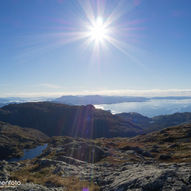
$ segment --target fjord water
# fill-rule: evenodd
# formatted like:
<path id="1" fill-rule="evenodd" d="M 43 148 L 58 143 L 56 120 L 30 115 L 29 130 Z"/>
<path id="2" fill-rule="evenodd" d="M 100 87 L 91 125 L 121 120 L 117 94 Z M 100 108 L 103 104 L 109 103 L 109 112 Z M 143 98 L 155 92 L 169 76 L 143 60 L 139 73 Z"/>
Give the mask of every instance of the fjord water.
<path id="1" fill-rule="evenodd" d="M 191 99 L 153 99 L 143 102 L 129 102 L 113 104 L 107 104 L 95 105 L 96 108 L 98 108 L 106 110 L 110 110 L 113 114 L 117 113 L 128 112 L 136 112 L 146 116 L 151 117 L 155 116 L 160 115 L 172 114 L 178 112 L 191 112 Z"/>

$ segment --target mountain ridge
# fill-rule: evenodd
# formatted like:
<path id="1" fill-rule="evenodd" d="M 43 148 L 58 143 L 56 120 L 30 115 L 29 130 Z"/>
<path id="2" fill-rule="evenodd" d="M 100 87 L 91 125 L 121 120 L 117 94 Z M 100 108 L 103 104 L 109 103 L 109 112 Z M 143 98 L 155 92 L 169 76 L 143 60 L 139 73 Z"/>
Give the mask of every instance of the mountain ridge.
<path id="1" fill-rule="evenodd" d="M 188 112 L 184 113 L 177 113 L 170 115 L 159 116 L 151 118 L 149 118 L 137 113 L 127 113 L 115 114 L 115 115 L 108 111 L 97 109 L 92 105 L 82 106 L 74 106 L 49 102 L 27 102 L 29 103 L 11 104 L 0 108 L 0 121 L 8 122 L 14 125 L 18 125 L 22 127 L 27 127 L 36 129 L 41 131 L 49 136 L 56 136 L 61 135 L 68 136 L 89 138 L 108 137 L 130 137 L 162 129 L 170 126 L 183 124 L 184 123 L 191 123 L 191 113 Z"/>
<path id="2" fill-rule="evenodd" d="M 143 130 L 140 127 L 135 125 L 130 121 L 124 120 L 119 117 L 112 114 L 110 112 L 98 109 L 95 109 L 93 105 L 81 106 L 73 106 L 48 102 L 28 102 L 30 103 L 12 104 L 5 106 L 0 109 L 0 120 L 16 125 L 23 127 L 28 127 L 37 129 L 45 133 L 50 136 L 63 135 L 76 137 L 77 136 L 87 138 L 107 137 L 120 136 L 134 136 Z"/>

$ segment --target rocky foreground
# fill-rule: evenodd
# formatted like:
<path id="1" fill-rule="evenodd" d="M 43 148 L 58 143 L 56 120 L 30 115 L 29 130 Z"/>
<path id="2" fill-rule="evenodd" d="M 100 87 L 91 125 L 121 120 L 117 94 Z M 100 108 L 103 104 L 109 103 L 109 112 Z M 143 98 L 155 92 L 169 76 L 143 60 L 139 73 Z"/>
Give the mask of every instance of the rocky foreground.
<path id="1" fill-rule="evenodd" d="M 22 184 L 15 187 L 7 187 L 2 189 L 6 191 L 12 190 L 33 191 L 47 191 L 51 190 L 64 191 L 125 191 L 129 190 L 136 191 L 191 191 L 191 185 L 191 125 L 184 125 L 165 129 L 161 131 L 146 135 L 142 135 L 134 138 L 120 138 L 104 139 L 106 138 L 92 140 L 88 139 L 65 137 L 52 137 L 49 141 L 48 146 L 39 157 L 31 160 L 16 162 L 12 162 L 0 161 L 0 180 L 19 180 Z"/>
<path id="2" fill-rule="evenodd" d="M 22 183 L 22 185 L 15 188 L 4 188 L 5 191 L 12 190 L 32 191 L 30 190 L 38 191 L 40 190 L 45 191 L 54 190 L 71 191 L 75 190 L 84 191 L 88 190 L 95 191 L 101 190 L 108 191 L 125 191 L 130 190 L 135 191 L 168 191 L 172 190 L 177 191 L 191 191 L 191 164 L 182 163 L 178 164 L 167 164 L 163 163 L 159 164 L 153 164 L 141 163 L 137 164 L 133 163 L 125 163 L 120 165 L 102 164 L 90 164 L 79 161 L 75 161 L 79 165 L 67 163 L 63 161 L 59 161 L 44 159 L 34 162 L 39 165 L 42 165 L 39 170 L 42 172 L 45 168 L 49 168 L 51 172 L 52 172 L 50 176 L 44 173 L 44 177 L 39 178 L 39 184 L 30 182 L 31 183 Z M 1 170 L 1 178 L 10 179 L 10 171 L 17 170 L 24 168 L 23 164 L 17 163 L 11 163 L 1 162 L 2 167 Z M 46 185 L 40 184 L 45 181 L 46 181 Z"/>

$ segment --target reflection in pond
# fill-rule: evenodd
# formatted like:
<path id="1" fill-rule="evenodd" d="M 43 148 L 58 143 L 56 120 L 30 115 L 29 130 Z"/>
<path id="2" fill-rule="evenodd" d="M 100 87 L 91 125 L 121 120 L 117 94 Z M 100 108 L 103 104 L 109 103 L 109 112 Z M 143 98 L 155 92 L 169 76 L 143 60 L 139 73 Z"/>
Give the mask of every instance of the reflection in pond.
<path id="1" fill-rule="evenodd" d="M 36 147 L 32 149 L 24 149 L 24 155 L 22 157 L 18 158 L 14 158 L 7 160 L 10 162 L 15 162 L 28 159 L 32 159 L 38 156 L 42 153 L 45 148 L 46 150 L 46 148 L 48 144 L 43 144 L 45 145 L 41 145 Z"/>

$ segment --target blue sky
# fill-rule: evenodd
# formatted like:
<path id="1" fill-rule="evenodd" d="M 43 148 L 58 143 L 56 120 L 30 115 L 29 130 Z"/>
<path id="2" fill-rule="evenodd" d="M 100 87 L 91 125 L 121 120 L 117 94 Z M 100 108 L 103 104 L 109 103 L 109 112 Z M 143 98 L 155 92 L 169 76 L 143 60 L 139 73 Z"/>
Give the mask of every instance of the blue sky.
<path id="1" fill-rule="evenodd" d="M 90 1 L 86 0 L 82 1 L 72 0 L 35 0 L 31 1 L 21 0 L 7 0 L 0 3 L 0 97 L 9 96 L 55 96 L 65 94 L 88 94 L 92 93 L 109 94 L 127 94 L 134 95 L 148 93 L 152 95 L 162 93 L 167 94 L 190 95 L 191 67 L 191 26 L 190 22 L 191 18 L 191 0 L 126 0 L 120 1 L 114 0 Z M 91 5 L 95 19 L 101 17 L 105 22 L 111 14 L 114 19 L 111 24 L 113 37 L 120 43 L 117 47 L 106 41 L 103 42 L 106 47 L 102 46 L 98 47 L 99 55 L 94 50 L 95 43 L 84 44 L 88 40 L 85 38 L 75 39 L 79 38 L 75 34 L 85 30 L 83 23 L 87 23 L 87 15 L 85 13 L 88 3 Z M 100 9 L 104 11 L 100 16 Z"/>

